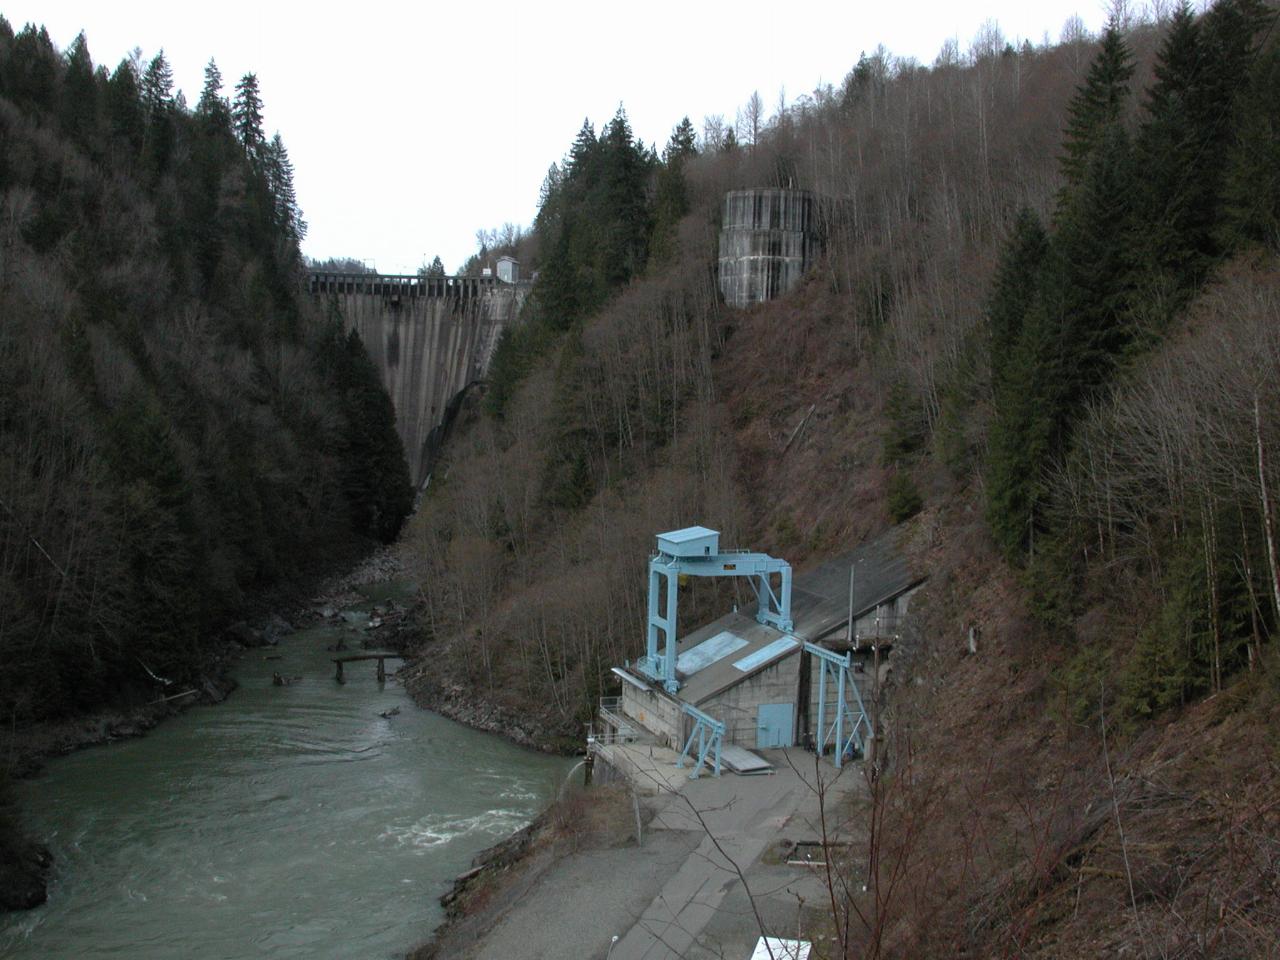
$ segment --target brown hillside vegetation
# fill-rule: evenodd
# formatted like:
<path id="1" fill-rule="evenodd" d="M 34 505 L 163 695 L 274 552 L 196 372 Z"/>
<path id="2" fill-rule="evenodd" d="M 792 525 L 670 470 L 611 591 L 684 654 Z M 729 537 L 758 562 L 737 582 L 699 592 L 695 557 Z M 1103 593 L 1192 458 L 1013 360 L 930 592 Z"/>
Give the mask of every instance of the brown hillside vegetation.
<path id="1" fill-rule="evenodd" d="M 878 53 L 861 61 L 840 90 L 822 88 L 771 119 L 754 144 L 704 152 L 687 166 L 693 212 L 679 225 L 679 258 L 632 282 L 599 313 L 558 338 L 520 381 L 500 418 L 471 405 L 415 521 L 426 644 L 436 677 L 573 738 L 605 687 L 608 667 L 642 653 L 645 561 L 657 531 L 700 522 L 722 531 L 724 543 L 771 551 L 803 568 L 910 516 L 912 561 L 930 576 L 910 629 L 896 650 L 888 707 L 889 762 L 880 782 L 881 850 L 870 894 L 844 902 L 833 917 L 847 956 L 1280 956 L 1280 686 L 1264 557 L 1265 491 L 1280 489 L 1280 344 L 1273 253 L 1219 264 L 1166 329 L 1129 353 L 1116 380 L 1081 404 L 1077 441 L 1042 481 L 1067 574 L 1046 576 L 1041 553 L 1011 558 L 994 543 L 987 519 L 988 443 L 995 411 L 987 317 L 993 277 L 1016 211 L 1025 205 L 1050 222 L 1065 190 L 1059 162 L 1067 108 L 1098 47 L 1078 38 L 1048 49 L 1013 49 L 986 33 L 963 60 L 953 50 L 928 69 Z M 797 291 L 775 302 L 732 312 L 717 300 L 714 267 L 717 216 L 726 188 L 799 185 L 823 197 L 825 256 Z M 1139 23 L 1128 34 L 1135 92 L 1146 88 L 1167 24 Z M 1218 622 L 1218 575 L 1237 569 L 1235 620 Z M 706 590 L 682 612 L 691 622 L 731 600 Z M 1143 100 L 1133 96 L 1120 119 L 1137 124 Z M 978 653 L 965 653 L 968 626 L 981 629 Z"/>
<path id="2" fill-rule="evenodd" d="M 851 955 L 921 956 L 1158 957 L 1274 957 L 1280 949 L 1280 889 L 1277 884 L 1280 826 L 1280 692 L 1275 661 L 1217 696 L 1119 739 L 1106 708 L 1091 724 L 1071 721 L 1059 677 L 1070 650 L 1036 632 L 1019 589 L 1004 571 L 967 504 L 957 501 L 931 523 L 936 540 L 921 553 L 934 575 L 909 639 L 895 655 L 895 678 L 885 696 L 892 709 L 891 766 L 911 775 L 885 778 L 881 900 L 860 905 L 868 923 L 851 922 Z M 967 654 L 964 625 L 981 624 L 979 652 Z M 1108 704 L 1116 694 L 1103 680 L 1098 693 Z M 1117 647 L 1132 642 L 1117 633 Z"/>

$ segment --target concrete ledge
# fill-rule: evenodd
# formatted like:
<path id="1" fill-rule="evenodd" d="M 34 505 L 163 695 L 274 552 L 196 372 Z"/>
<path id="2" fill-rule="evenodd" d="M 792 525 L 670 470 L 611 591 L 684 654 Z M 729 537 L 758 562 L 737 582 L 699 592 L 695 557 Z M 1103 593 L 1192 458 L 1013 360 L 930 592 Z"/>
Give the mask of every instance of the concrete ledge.
<path id="1" fill-rule="evenodd" d="M 688 781 L 692 766 L 689 760 L 683 768 L 674 766 L 680 754 L 665 747 L 640 744 L 614 744 L 597 746 L 598 756 L 606 763 L 629 781 L 639 794 L 649 796 L 679 792 Z"/>

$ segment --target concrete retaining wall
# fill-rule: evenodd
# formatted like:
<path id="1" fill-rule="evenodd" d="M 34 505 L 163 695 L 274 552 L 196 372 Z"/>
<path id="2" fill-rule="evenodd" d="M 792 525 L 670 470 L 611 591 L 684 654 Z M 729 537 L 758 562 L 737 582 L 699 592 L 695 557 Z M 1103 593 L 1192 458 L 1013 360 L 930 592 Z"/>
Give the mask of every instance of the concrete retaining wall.
<path id="1" fill-rule="evenodd" d="M 817 247 L 813 197 L 808 191 L 775 189 L 733 190 L 726 194 L 722 227 L 719 240 L 719 286 L 727 304 L 739 307 L 776 298 L 794 288 L 816 257 Z"/>
<path id="2" fill-rule="evenodd" d="M 626 716 L 634 719 L 656 736 L 658 742 L 677 751 L 682 749 L 687 735 L 683 715 L 677 702 L 669 696 L 652 691 L 641 690 L 624 682 L 622 693 L 622 711 Z"/>

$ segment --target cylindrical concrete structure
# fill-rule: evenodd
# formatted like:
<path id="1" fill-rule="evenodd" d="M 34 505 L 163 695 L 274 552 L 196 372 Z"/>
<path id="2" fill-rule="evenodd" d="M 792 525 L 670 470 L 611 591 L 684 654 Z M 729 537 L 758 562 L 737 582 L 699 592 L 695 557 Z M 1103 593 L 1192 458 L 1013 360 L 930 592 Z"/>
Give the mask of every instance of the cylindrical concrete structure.
<path id="1" fill-rule="evenodd" d="M 727 304 L 739 307 L 772 299 L 792 289 L 815 258 L 817 250 L 813 196 L 809 191 L 782 189 L 748 189 L 727 192 L 725 199 L 723 223 L 719 240 L 719 286 Z"/>

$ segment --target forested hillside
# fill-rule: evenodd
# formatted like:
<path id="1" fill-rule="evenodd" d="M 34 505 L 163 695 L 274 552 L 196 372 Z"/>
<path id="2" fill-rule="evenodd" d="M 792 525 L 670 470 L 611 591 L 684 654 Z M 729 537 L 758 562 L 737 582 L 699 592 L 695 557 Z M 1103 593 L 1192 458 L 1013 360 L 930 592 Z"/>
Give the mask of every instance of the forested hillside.
<path id="1" fill-rule="evenodd" d="M 229 100 L 213 60 L 194 109 L 175 91 L 164 55 L 95 66 L 85 36 L 58 52 L 43 29 L 29 25 L 17 33 L 0 17 L 0 715 L 13 736 L 27 723 L 137 697 L 162 697 L 196 675 L 216 636 L 262 589 L 321 571 L 376 540 L 393 539 L 413 497 L 388 400 L 357 338 L 345 335 L 337 318 L 312 316 L 298 296 L 299 239 L 305 228 L 292 187 L 292 168 L 281 138 L 262 130 L 262 101 L 254 75 L 242 77 Z"/>
<path id="2" fill-rule="evenodd" d="M 721 118 L 707 118 L 701 140 L 682 122 L 661 156 L 634 141 L 621 111 L 598 137 L 588 124 L 547 179 L 537 226 L 540 272 L 527 322 L 502 343 L 484 402 L 473 406 L 412 528 L 422 565 L 424 647 L 434 658 L 424 688 L 451 685 L 572 738 L 588 718 L 614 664 L 643 652 L 644 566 L 654 532 L 696 522 L 801 565 L 844 550 L 894 521 L 907 521 L 913 560 L 931 579 L 895 658 L 898 680 L 888 695 L 890 771 L 872 790 L 878 842 L 872 894 L 859 898 L 860 874 L 833 900 L 833 927 L 851 956 L 1107 955 L 1139 943 L 1145 955 L 1269 955 L 1275 953 L 1280 667 L 1273 642 L 1280 612 L 1275 503 L 1280 470 L 1280 36 L 1274 4 L 1221 0 L 1208 10 L 1113 21 L 1099 39 L 1070 24 L 1058 45 L 1013 47 L 988 23 L 965 55 L 950 44 L 928 68 L 880 50 L 860 58 L 840 87 L 822 87 L 767 116 L 753 95 L 730 137 Z M 715 284 L 716 233 L 724 190 L 760 186 L 806 187 L 820 199 L 825 255 L 801 288 L 782 300 L 737 312 L 720 305 Z M 972 625 L 983 638 L 975 657 L 962 642 Z"/>

